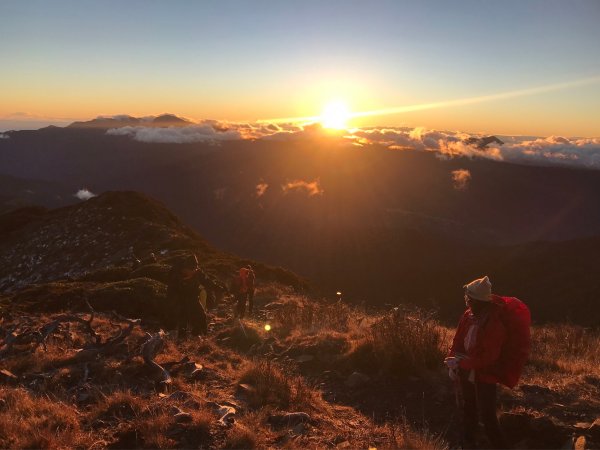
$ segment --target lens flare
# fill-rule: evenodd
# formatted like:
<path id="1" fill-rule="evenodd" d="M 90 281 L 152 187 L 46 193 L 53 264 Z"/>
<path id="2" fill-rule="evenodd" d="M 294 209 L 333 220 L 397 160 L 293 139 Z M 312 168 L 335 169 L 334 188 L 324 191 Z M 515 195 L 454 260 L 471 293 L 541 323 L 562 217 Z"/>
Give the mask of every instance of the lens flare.
<path id="1" fill-rule="evenodd" d="M 320 122 L 324 128 L 337 129 L 344 129 L 348 127 L 348 121 L 351 116 L 350 110 L 345 102 L 339 100 L 328 102 L 325 106 L 320 117 Z"/>

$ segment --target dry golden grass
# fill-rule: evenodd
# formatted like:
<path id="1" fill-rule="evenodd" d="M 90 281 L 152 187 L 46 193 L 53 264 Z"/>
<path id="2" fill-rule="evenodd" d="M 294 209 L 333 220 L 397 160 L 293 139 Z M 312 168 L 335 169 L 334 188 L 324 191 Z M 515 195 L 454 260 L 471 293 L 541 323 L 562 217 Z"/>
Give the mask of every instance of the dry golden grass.
<path id="1" fill-rule="evenodd" d="M 91 442 L 88 436 L 82 431 L 76 409 L 69 405 L 46 396 L 35 396 L 25 389 L 19 388 L 1 388 L 0 393 L 0 447 L 5 448 L 66 448 L 81 445 L 88 446 Z"/>
<path id="2" fill-rule="evenodd" d="M 250 385 L 252 389 L 245 394 L 249 405 L 253 408 L 271 407 L 281 409 L 293 408 L 298 411 L 310 411 L 323 403 L 320 393 L 307 385 L 305 380 L 301 377 L 284 373 L 281 368 L 269 361 L 259 360 L 251 363 L 240 375 L 239 382 Z"/>
<path id="3" fill-rule="evenodd" d="M 351 319 L 355 317 L 354 310 L 349 306 L 340 302 L 332 303 L 325 303 L 317 302 L 301 296 L 287 296 L 278 308 L 274 311 L 273 318 L 274 328 L 279 336 L 287 336 L 294 330 L 301 330 L 306 333 L 312 333 L 325 330 L 331 330 L 341 332 L 348 332 L 351 325 Z"/>
<path id="4" fill-rule="evenodd" d="M 441 326 L 431 315 L 415 310 L 397 310 L 374 316 L 340 303 L 315 302 L 272 285 L 261 291 L 262 303 L 272 300 L 278 305 L 268 309 L 272 332 L 265 332 L 262 323 L 249 319 L 219 328 L 217 334 L 206 339 L 191 338 L 178 341 L 171 335 L 166 338 L 164 350 L 155 358 L 158 363 L 174 362 L 186 356 L 208 368 L 205 377 L 195 381 L 176 371 L 166 394 L 178 391 L 193 394 L 194 402 L 159 397 L 160 388 L 137 352 L 146 337 L 144 328 L 136 327 L 120 352 L 83 363 L 73 359 L 77 349 L 90 343 L 90 338 L 79 324 L 64 324 L 48 339 L 46 351 L 41 347 L 34 352 L 11 355 L 2 361 L 4 367 L 20 377 L 37 374 L 34 384 L 19 379 L 20 386 L 0 388 L 0 447 L 19 448 L 100 448 L 110 446 L 125 448 L 301 448 L 347 446 L 351 448 L 446 448 L 444 441 L 426 430 L 418 430 L 401 418 L 388 418 L 385 423 L 376 423 L 352 407 L 326 402 L 316 386 L 325 370 L 340 373 L 341 387 L 346 376 L 355 370 L 368 373 L 375 382 L 414 375 L 426 386 L 429 378 L 439 384 L 442 370 L 441 362 L 455 330 Z M 552 401 L 571 402 L 570 406 L 596 404 L 600 386 L 600 333 L 572 325 L 533 327 L 532 355 L 522 382 L 550 387 Z M 304 428 L 273 426 L 269 419 L 270 414 L 283 411 L 308 413 L 312 419 Z M 234 427 L 224 428 L 207 402 L 223 404 L 233 400 L 240 403 Z M 116 334 L 124 325 L 109 315 L 97 314 L 93 327 L 105 339 Z M 55 316 L 31 315 L 25 319 L 35 329 Z M 304 354 L 314 355 L 314 360 L 304 367 L 290 361 Z M 178 423 L 172 411 L 176 407 L 190 414 L 189 421 Z M 268 338 L 276 350 L 264 354 L 256 350 Z M 250 384 L 251 389 L 236 400 L 238 383 Z M 524 393 L 517 390 L 514 398 L 525 398 Z M 268 362 L 275 352 L 279 362 Z M 255 359 L 249 360 L 250 348 Z"/>
<path id="5" fill-rule="evenodd" d="M 589 374 L 600 376 L 600 332 L 569 324 L 549 325 L 542 327 L 534 327 L 532 331 L 532 348 L 530 363 L 534 368 L 544 371 L 558 371 L 574 375 Z"/>
<path id="6" fill-rule="evenodd" d="M 233 426 L 227 433 L 226 439 L 223 448 L 228 449 L 252 449 L 257 448 L 258 438 L 256 432 L 243 425 L 238 423 Z"/>
<path id="7" fill-rule="evenodd" d="M 366 372 L 400 376 L 420 373 L 427 370 L 435 370 L 439 367 L 443 358 L 445 345 L 443 329 L 432 315 L 419 310 L 406 311 L 394 310 L 388 313 L 369 319 L 369 326 L 360 326 L 361 337 L 352 341 L 352 348 L 345 356 L 346 363 Z"/>

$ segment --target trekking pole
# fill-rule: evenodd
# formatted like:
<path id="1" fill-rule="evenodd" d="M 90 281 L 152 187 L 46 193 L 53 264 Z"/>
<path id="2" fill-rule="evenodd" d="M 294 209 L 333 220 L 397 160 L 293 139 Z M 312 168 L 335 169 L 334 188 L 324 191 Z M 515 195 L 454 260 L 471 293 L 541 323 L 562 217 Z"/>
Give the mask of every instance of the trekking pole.
<path id="1" fill-rule="evenodd" d="M 246 339 L 247 339 L 248 336 L 247 335 L 244 327 L 241 321 L 242 320 L 238 318 L 238 323 Z"/>

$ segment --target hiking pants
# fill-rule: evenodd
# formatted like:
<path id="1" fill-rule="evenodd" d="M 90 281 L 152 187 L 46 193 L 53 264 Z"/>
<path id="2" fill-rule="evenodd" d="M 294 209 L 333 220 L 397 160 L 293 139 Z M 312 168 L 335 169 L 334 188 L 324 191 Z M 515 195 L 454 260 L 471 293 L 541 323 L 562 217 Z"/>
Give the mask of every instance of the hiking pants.
<path id="1" fill-rule="evenodd" d="M 248 296 L 249 312 L 251 315 L 253 312 L 253 304 L 255 289 L 251 288 L 252 289 L 249 289 L 247 296 Z"/>
<path id="2" fill-rule="evenodd" d="M 485 432 L 490 442 L 491 448 L 498 449 L 504 449 L 508 447 L 504 436 L 499 426 L 496 411 L 496 384 L 476 382 L 472 383 L 468 380 L 466 376 L 461 376 L 461 386 L 463 394 L 464 404 L 463 410 L 464 438 L 465 449 L 470 445 L 474 445 L 479 421 L 480 418 L 484 426 Z"/>
<path id="3" fill-rule="evenodd" d="M 187 301 L 182 301 L 179 308 L 178 315 L 178 329 L 180 335 L 190 324 L 192 334 L 196 335 L 200 334 L 207 335 L 207 317 L 204 309 L 198 300 L 193 301 L 188 299 Z"/>
<path id="4" fill-rule="evenodd" d="M 235 294 L 236 304 L 236 316 L 240 318 L 243 318 L 245 314 L 248 295 L 247 293 L 237 293 Z"/>

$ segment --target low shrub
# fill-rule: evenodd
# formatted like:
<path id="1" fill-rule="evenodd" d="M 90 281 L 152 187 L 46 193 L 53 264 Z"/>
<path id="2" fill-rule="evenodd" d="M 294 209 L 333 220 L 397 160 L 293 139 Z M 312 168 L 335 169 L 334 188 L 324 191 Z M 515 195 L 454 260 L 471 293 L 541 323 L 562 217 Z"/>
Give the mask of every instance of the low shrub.
<path id="1" fill-rule="evenodd" d="M 417 309 L 404 311 L 397 308 L 383 316 L 371 326 L 370 332 L 367 336 L 366 349 L 370 343 L 379 370 L 384 373 L 403 375 L 418 373 L 426 369 L 432 369 L 438 367 L 443 357 L 442 349 L 443 337 L 438 323 L 431 314 Z M 356 350 L 365 351 L 365 347 L 358 346 Z"/>

